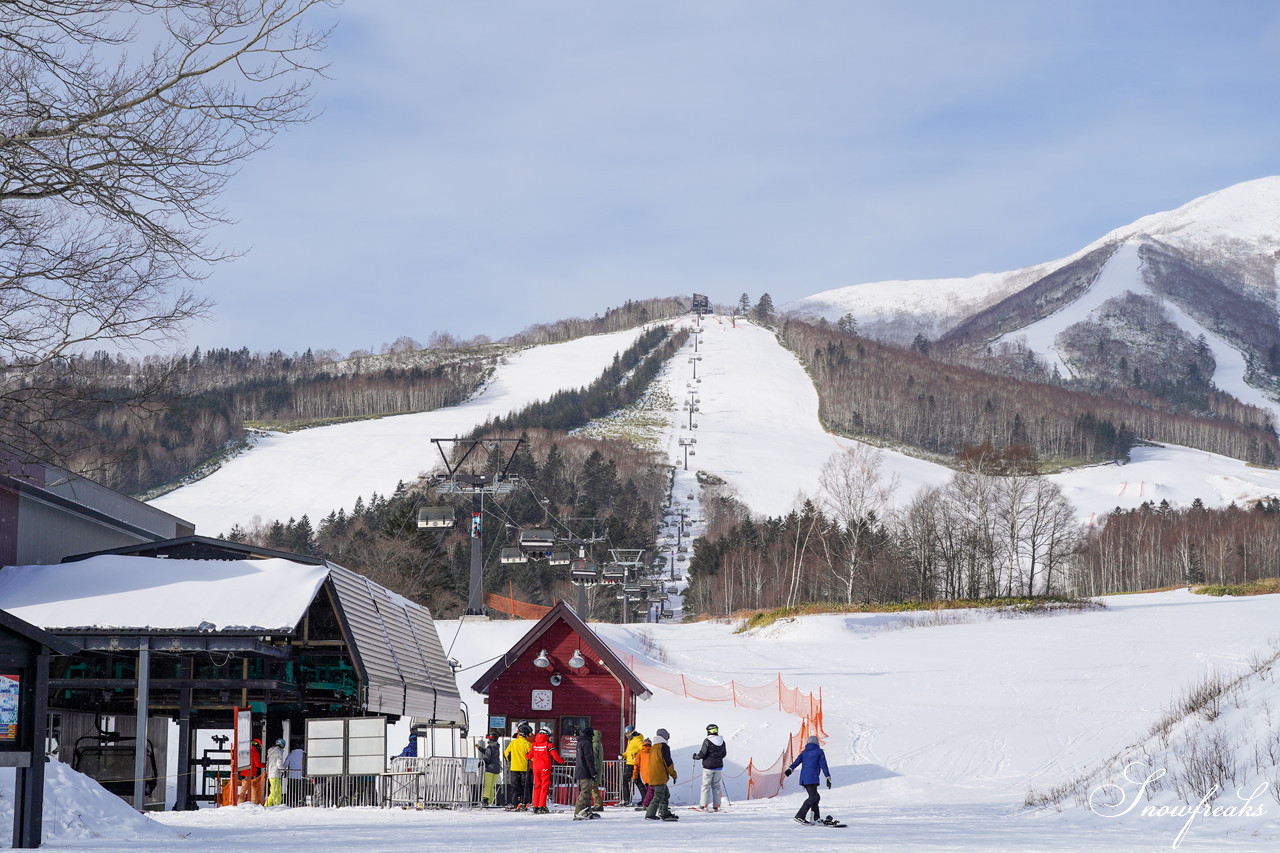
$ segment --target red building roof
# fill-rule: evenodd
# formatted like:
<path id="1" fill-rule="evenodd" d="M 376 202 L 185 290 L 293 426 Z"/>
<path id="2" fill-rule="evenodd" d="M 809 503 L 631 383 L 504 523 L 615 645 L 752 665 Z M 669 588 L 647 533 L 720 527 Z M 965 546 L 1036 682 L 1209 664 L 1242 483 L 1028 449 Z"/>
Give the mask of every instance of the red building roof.
<path id="1" fill-rule="evenodd" d="M 510 667 L 526 652 L 539 643 L 550 628 L 557 622 L 564 622 L 580 640 L 585 654 L 589 651 L 593 659 L 605 668 L 637 698 L 645 699 L 652 695 L 650 690 L 588 625 L 582 620 L 563 602 L 557 602 L 524 636 L 483 674 L 472 686 L 472 690 L 486 696 L 493 682 Z"/>

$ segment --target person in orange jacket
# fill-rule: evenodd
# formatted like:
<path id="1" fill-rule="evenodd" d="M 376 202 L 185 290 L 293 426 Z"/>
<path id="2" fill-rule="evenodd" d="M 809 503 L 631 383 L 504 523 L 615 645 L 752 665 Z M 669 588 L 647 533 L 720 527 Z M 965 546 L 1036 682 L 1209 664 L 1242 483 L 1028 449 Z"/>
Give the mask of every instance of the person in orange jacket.
<path id="1" fill-rule="evenodd" d="M 648 820 L 677 821 L 679 817 L 671 811 L 669 805 L 669 783 L 677 782 L 678 776 L 671 754 L 668 742 L 670 737 L 668 731 L 660 727 L 654 735 L 646 764 L 647 782 L 653 791 L 644 817 Z"/>
<path id="2" fill-rule="evenodd" d="M 632 779 L 639 785 L 641 796 L 640 804 L 635 807 L 639 812 L 646 809 L 652 797 L 652 789 L 648 784 L 648 773 L 647 768 L 651 746 L 651 740 L 643 737 L 641 748 L 637 750 Z"/>
<path id="3" fill-rule="evenodd" d="M 552 763 L 565 764 L 551 740 L 549 731 L 543 727 L 535 736 L 528 753 L 528 757 L 533 776 L 533 813 L 542 814 L 549 813 L 547 802 L 551 781 Z"/>

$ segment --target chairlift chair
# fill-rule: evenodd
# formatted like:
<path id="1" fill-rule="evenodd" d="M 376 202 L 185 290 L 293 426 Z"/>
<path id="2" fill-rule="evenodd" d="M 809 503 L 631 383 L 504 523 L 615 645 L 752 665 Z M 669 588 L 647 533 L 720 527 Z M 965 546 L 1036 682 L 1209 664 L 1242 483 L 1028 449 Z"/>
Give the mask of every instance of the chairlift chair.
<path id="1" fill-rule="evenodd" d="M 597 564 L 588 560 L 583 559 L 573 560 L 570 572 L 572 581 L 576 583 L 594 583 L 598 581 L 599 577 Z"/>
<path id="2" fill-rule="evenodd" d="M 602 574 L 602 581 L 605 583 L 621 583 L 625 578 L 625 570 L 622 566 L 609 565 L 604 568 Z"/>
<path id="3" fill-rule="evenodd" d="M 500 562 L 503 564 L 522 564 L 527 562 L 527 556 L 519 547 L 503 547 L 500 553 Z"/>
<path id="4" fill-rule="evenodd" d="M 527 552 L 549 552 L 555 543 L 554 534 L 548 529 L 527 529 L 521 531 L 519 539 L 519 546 Z"/>
<path id="5" fill-rule="evenodd" d="M 572 561 L 572 557 L 569 552 L 561 551 L 559 552 L 553 552 L 549 555 L 548 560 L 549 565 L 553 567 L 558 567 L 569 566 Z"/>
<path id="6" fill-rule="evenodd" d="M 456 519 L 455 509 L 451 507 L 423 507 L 419 509 L 417 524 L 419 529 L 444 529 L 453 527 Z"/>

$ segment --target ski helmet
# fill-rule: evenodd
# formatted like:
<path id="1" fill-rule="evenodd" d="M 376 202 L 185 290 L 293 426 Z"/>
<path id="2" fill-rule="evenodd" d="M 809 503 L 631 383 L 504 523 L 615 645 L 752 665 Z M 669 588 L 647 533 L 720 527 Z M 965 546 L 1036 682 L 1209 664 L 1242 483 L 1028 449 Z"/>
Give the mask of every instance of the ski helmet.
<path id="1" fill-rule="evenodd" d="M 278 747 L 283 747 L 286 745 L 283 738 L 277 738 L 274 745 Z"/>
<path id="2" fill-rule="evenodd" d="M 531 726 L 526 723 L 521 723 L 518 728 L 518 732 L 526 736 L 532 734 L 533 731 Z"/>
<path id="3" fill-rule="evenodd" d="M 493 741 L 497 740 L 498 736 L 493 732 L 489 732 L 486 736 L 487 740 Z"/>
<path id="4" fill-rule="evenodd" d="M 706 726 L 706 731 L 708 735 L 718 734 L 718 725 L 713 723 Z"/>

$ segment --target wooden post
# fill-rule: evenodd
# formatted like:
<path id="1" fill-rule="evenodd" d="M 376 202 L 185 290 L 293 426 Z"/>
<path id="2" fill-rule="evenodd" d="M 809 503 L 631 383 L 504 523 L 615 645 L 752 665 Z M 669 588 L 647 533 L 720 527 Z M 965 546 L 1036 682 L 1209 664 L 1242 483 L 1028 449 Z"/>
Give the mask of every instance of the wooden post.
<path id="1" fill-rule="evenodd" d="M 144 780 L 147 737 L 147 724 L 149 705 L 149 640 L 139 637 L 137 672 L 137 711 L 135 744 L 133 805 L 136 810 L 141 811 L 145 810 L 145 795 Z"/>

